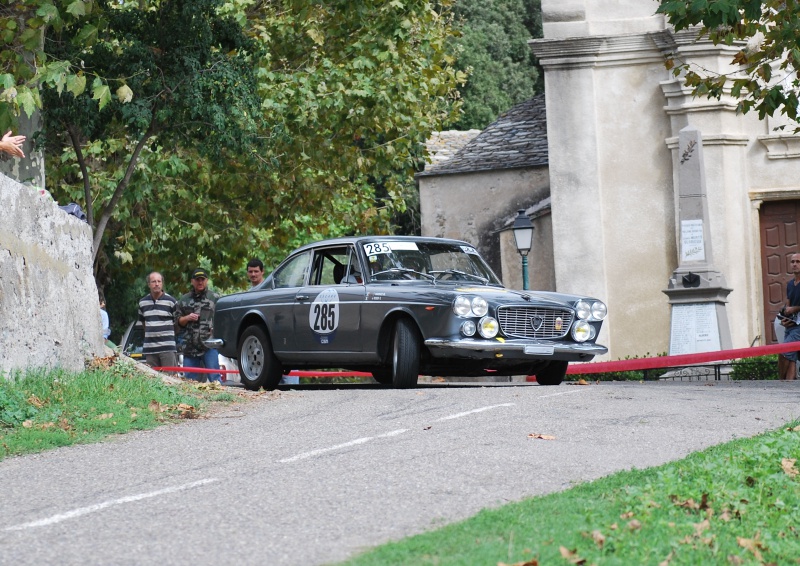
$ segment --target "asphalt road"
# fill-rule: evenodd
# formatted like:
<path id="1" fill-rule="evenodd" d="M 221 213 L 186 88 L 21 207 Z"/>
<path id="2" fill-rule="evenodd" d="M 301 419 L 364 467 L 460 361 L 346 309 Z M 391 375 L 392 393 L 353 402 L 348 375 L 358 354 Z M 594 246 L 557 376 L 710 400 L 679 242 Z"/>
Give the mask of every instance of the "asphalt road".
<path id="1" fill-rule="evenodd" d="M 432 386 L 411 390 L 364 388 L 290 390 L 259 397 L 250 403 L 233 406 L 204 419 L 123 436 L 101 444 L 74 447 L 0 461 L 0 565 L 113 564 L 205 564 L 312 565 L 340 561 L 367 548 L 471 516 L 480 509 L 565 488 L 624 469 L 648 467 L 681 458 L 692 451 L 778 427 L 800 416 L 800 382 L 652 382 L 546 387 L 531 384 L 487 387 Z M 531 438 L 532 434 L 553 435 L 554 441 Z"/>

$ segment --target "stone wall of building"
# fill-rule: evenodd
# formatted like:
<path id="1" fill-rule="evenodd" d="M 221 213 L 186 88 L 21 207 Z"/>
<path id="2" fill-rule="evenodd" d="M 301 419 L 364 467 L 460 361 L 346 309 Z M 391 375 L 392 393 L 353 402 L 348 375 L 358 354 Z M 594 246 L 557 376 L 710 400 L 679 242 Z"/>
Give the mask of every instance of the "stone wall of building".
<path id="1" fill-rule="evenodd" d="M 7 376 L 15 370 L 40 367 L 79 370 L 83 368 L 86 360 L 104 352 L 98 296 L 92 269 L 92 236 L 90 227 L 84 222 L 60 210 L 48 195 L 0 175 L 0 376 Z"/>

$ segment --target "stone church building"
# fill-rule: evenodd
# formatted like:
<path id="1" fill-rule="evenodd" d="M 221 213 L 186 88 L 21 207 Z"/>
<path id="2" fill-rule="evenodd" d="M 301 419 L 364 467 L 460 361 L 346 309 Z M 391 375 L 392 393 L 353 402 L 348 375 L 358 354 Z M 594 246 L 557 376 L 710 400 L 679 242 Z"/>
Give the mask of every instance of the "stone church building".
<path id="1" fill-rule="evenodd" d="M 545 94 L 510 110 L 446 160 L 432 163 L 419 177 L 423 234 L 463 238 L 477 244 L 509 287 L 521 288 L 520 261 L 508 229 L 519 208 L 531 216 L 537 231 L 529 259 L 530 287 L 597 296 L 609 304 L 609 317 L 598 340 L 611 348 L 607 360 L 667 352 L 700 351 L 773 343 L 772 318 L 784 299 L 785 283 L 790 276 L 788 257 L 800 247 L 800 138 L 778 118 L 759 121 L 756 114 L 736 115 L 736 100 L 695 98 L 663 65 L 670 53 L 711 71 L 728 72 L 736 49 L 697 39 L 696 31 L 675 32 L 656 11 L 656 0 L 542 0 L 544 38 L 529 42 L 545 73 Z M 686 329 L 697 333 L 697 342 L 686 343 Z"/>

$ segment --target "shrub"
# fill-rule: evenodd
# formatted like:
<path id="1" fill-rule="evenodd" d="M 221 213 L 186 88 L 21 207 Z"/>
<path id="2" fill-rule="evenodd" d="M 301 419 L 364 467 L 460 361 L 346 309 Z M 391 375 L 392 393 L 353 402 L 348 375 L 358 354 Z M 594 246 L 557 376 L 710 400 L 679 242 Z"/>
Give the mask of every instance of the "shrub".
<path id="1" fill-rule="evenodd" d="M 731 380 L 774 380 L 778 379 L 777 363 L 778 355 L 744 358 L 733 362 L 730 377 Z"/>

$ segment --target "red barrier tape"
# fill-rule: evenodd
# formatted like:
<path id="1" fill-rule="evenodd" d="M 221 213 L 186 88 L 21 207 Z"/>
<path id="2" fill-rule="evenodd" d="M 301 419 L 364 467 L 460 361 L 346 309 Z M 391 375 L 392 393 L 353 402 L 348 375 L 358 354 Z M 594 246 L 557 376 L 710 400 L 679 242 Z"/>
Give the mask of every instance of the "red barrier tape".
<path id="1" fill-rule="evenodd" d="M 764 346 L 669 356 L 662 356 L 603 362 L 592 362 L 569 365 L 567 374 L 583 374 L 628 371 L 687 366 L 712 362 L 776 354 L 800 350 L 800 343 L 786 343 Z M 296 371 L 291 371 L 288 375 L 292 376 L 313 378 L 338 377 L 372 377 L 372 373 L 353 371 Z M 238 374 L 239 370 L 232 370 L 183 367 L 153 367 L 157 371 L 199 373 Z M 528 380 L 532 381 L 533 377 L 529 375 Z"/>
<path id="2" fill-rule="evenodd" d="M 687 366 L 711 362 L 775 354 L 800 350 L 800 343 L 791 343 L 699 353 L 623 360 L 606 362 L 593 362 L 578 364 L 570 364 L 567 373 L 573 374 L 601 373 Z"/>

